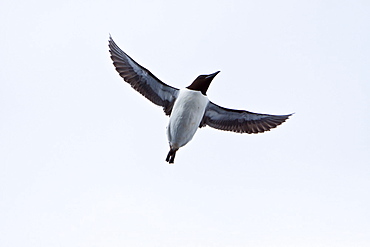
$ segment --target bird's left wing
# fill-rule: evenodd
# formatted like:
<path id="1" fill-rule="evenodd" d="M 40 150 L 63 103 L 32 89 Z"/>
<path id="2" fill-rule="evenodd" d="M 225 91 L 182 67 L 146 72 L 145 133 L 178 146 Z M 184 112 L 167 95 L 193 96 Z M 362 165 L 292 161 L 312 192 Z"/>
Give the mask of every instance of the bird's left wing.
<path id="1" fill-rule="evenodd" d="M 225 108 L 217 105 L 211 102 L 207 105 L 204 116 L 200 125 L 202 127 L 207 125 L 214 128 L 227 131 L 231 131 L 241 133 L 261 133 L 269 130 L 276 127 L 281 124 L 293 114 L 285 115 L 272 115 L 255 113 L 242 110 L 237 110 Z"/>
<path id="2" fill-rule="evenodd" d="M 178 95 L 179 90 L 164 83 L 155 76 L 148 70 L 137 63 L 130 57 L 118 47 L 110 36 L 109 42 L 109 46 L 110 50 L 111 58 L 116 69 L 120 76 L 127 82 L 136 90 L 152 102 L 157 105 L 162 106 L 166 114 L 166 115 L 170 115 L 174 102 Z"/>

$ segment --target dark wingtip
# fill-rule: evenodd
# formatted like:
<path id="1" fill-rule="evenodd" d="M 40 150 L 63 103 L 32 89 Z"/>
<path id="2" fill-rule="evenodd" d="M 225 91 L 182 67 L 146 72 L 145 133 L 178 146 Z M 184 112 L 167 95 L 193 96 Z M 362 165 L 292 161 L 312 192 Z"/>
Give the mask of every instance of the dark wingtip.
<path id="1" fill-rule="evenodd" d="M 110 33 L 109 34 L 109 38 L 108 43 L 109 41 L 109 46 L 113 45 L 111 44 L 115 44 L 115 43 Z"/>

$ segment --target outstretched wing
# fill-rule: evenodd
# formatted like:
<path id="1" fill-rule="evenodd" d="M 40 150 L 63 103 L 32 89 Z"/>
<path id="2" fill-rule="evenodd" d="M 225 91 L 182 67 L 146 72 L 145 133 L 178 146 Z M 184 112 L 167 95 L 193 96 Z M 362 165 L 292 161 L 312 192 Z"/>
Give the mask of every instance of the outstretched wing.
<path id="1" fill-rule="evenodd" d="M 110 36 L 109 43 L 109 51 L 115 67 L 120 76 L 127 82 L 136 90 L 152 102 L 157 105 L 162 106 L 166 114 L 170 116 L 174 102 L 176 100 L 179 90 L 164 83 L 155 76 L 148 70 L 137 63 L 130 57 L 118 47 Z"/>
<path id="2" fill-rule="evenodd" d="M 272 115 L 255 113 L 242 110 L 237 110 L 225 108 L 217 105 L 211 102 L 210 101 L 205 111 L 204 116 L 200 125 L 202 127 L 207 125 L 213 128 L 227 131 L 231 131 L 241 133 L 261 133 L 269 130 L 276 127 L 281 124 L 293 114 L 285 115 Z"/>

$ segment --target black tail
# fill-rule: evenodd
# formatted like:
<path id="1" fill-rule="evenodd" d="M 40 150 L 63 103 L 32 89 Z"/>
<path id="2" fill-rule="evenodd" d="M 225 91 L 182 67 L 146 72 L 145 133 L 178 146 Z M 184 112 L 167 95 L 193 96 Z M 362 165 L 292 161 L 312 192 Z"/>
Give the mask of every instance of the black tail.
<path id="1" fill-rule="evenodd" d="M 178 149 L 175 149 L 177 150 L 171 148 L 166 158 L 166 161 L 170 163 L 171 164 L 175 163 L 174 162 L 175 156 Z"/>

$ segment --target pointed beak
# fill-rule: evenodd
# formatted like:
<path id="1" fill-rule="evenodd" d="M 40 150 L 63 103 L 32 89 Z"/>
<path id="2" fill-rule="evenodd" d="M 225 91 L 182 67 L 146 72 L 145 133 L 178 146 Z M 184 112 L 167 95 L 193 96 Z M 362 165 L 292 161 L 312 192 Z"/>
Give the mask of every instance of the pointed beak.
<path id="1" fill-rule="evenodd" d="M 213 79 L 220 71 L 218 71 L 212 74 L 209 74 L 206 78 L 206 79 L 211 78 Z"/>

